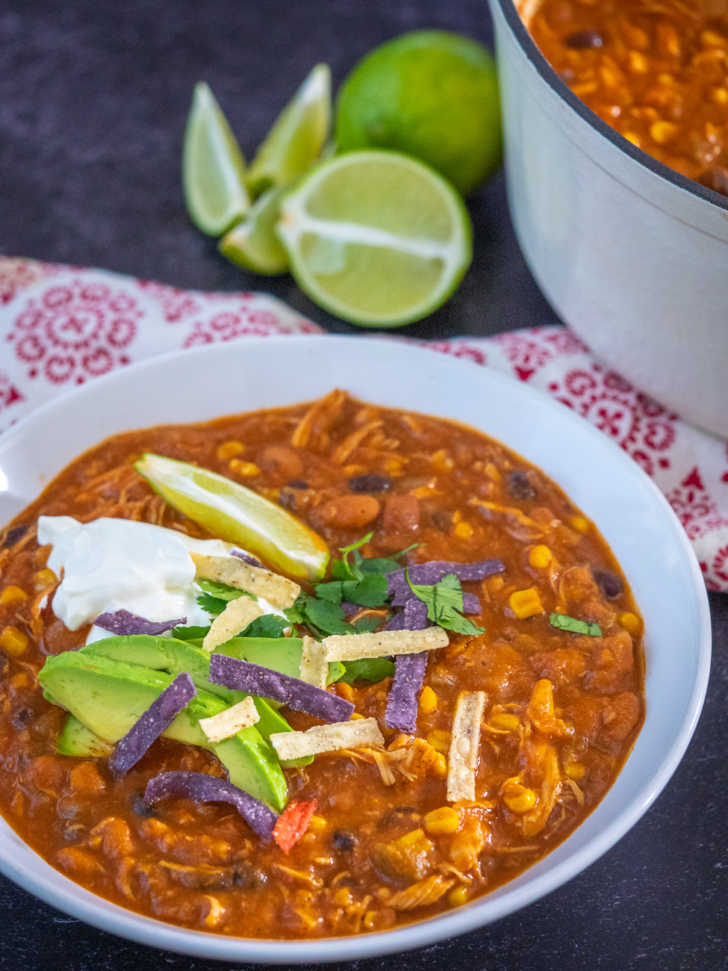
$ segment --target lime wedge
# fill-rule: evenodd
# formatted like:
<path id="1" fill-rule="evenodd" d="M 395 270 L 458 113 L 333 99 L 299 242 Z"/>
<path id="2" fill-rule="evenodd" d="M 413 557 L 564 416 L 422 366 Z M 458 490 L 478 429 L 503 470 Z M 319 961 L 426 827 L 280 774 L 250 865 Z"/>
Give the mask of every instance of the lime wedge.
<path id="1" fill-rule="evenodd" d="M 193 223 L 203 232 L 209 235 L 219 235 L 245 216 L 249 207 L 249 199 L 244 179 L 245 163 L 239 146 L 216 100 L 207 84 L 199 82 L 195 87 L 184 139 L 182 173 L 183 187 L 188 213 Z"/>
<path id="2" fill-rule="evenodd" d="M 295 280 L 314 302 L 347 321 L 365 326 L 394 327 L 420 319 L 435 310 L 452 294 L 471 261 L 471 223 L 461 197 L 448 182 L 430 168 L 408 156 L 390 151 L 369 150 L 342 154 L 317 165 L 282 201 L 277 232 L 287 251 Z"/>
<path id="3" fill-rule="evenodd" d="M 257 195 L 272 185 L 286 186 L 309 169 L 318 158 L 328 135 L 331 113 L 331 79 L 328 64 L 318 64 L 310 73 L 300 86 L 293 98 L 280 114 L 259 149 L 247 173 L 247 184 L 252 194 Z"/>
<path id="4" fill-rule="evenodd" d="M 221 240 L 218 248 L 223 255 L 233 263 L 252 272 L 267 275 L 276 275 L 284 273 L 288 270 L 288 257 L 275 232 L 275 225 L 278 220 L 282 189 L 274 187 L 269 189 L 260 196 L 251 208 L 246 219 L 231 229 Z"/>
<path id="5" fill-rule="evenodd" d="M 135 468 L 168 503 L 217 537 L 240 545 L 296 579 L 319 580 L 325 573 L 329 558 L 328 546 L 322 538 L 285 510 L 249 489 L 221 475 L 199 467 L 152 453 L 146 453 L 135 464 Z"/>

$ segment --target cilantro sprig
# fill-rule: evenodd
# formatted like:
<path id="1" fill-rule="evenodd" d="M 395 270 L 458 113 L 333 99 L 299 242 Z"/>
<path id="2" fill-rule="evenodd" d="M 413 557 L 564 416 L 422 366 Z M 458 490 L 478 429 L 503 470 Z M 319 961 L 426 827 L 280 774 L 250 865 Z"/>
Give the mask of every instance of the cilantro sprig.
<path id="1" fill-rule="evenodd" d="M 468 635 L 477 635 L 484 633 L 484 628 L 479 627 L 463 615 L 464 606 L 461 582 L 455 574 L 448 574 L 434 585 L 419 585 L 411 583 L 408 569 L 404 574 L 408 584 L 414 595 L 426 605 L 428 619 L 439 626 L 457 633 Z"/>
<path id="2" fill-rule="evenodd" d="M 602 637 L 602 631 L 600 627 L 597 623 L 584 621 L 564 614 L 553 612 L 549 615 L 549 621 L 550 625 L 557 629 L 577 634 L 596 637 Z"/>

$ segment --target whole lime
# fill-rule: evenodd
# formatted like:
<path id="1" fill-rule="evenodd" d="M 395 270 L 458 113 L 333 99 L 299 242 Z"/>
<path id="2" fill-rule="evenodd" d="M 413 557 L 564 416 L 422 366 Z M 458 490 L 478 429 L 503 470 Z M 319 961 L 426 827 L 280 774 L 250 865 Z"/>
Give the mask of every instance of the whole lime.
<path id="1" fill-rule="evenodd" d="M 426 162 L 450 180 L 463 195 L 468 194 L 499 165 L 502 149 L 497 75 L 493 59 L 485 48 L 469 38 L 437 30 L 419 30 L 404 34 L 377 47 L 356 65 L 343 84 L 338 97 L 336 139 L 339 152 L 367 148 L 390 148 L 412 155 Z"/>

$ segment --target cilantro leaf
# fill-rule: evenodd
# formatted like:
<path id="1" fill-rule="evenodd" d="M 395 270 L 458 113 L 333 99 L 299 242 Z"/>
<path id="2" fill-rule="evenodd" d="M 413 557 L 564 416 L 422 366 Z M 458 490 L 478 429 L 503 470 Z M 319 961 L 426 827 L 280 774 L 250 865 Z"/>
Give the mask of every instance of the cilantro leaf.
<path id="1" fill-rule="evenodd" d="M 557 613 L 552 613 L 548 616 L 550 625 L 557 629 L 578 634 L 597 637 L 601 637 L 603 632 L 597 623 L 588 622 L 574 618 L 568 615 Z"/>
<path id="2" fill-rule="evenodd" d="M 286 619 L 274 614 L 267 614 L 254 619 L 238 636 L 243 637 L 280 638 L 284 636 L 284 632 L 289 628 L 290 622 Z"/>
<path id="3" fill-rule="evenodd" d="M 462 615 L 463 607 L 463 595 L 460 581 L 455 574 L 449 574 L 442 578 L 436 585 L 414 585 L 410 580 L 408 570 L 405 574 L 409 586 L 415 596 L 426 604 L 428 619 L 439 626 L 466 635 L 476 635 L 484 632 L 484 628 L 480 628 L 467 618 Z"/>
<path id="4" fill-rule="evenodd" d="M 340 606 L 325 600 L 321 600 L 311 597 L 306 597 L 304 610 L 305 622 L 314 628 L 326 634 L 349 634 L 353 632 L 351 625 L 346 622 L 344 612 Z"/>
<path id="5" fill-rule="evenodd" d="M 326 600 L 335 604 L 340 604 L 343 597 L 343 585 L 342 581 L 333 581 L 315 585 L 316 596 L 321 599 Z"/>
<path id="6" fill-rule="evenodd" d="M 305 594 L 301 594 L 292 606 L 284 610 L 285 615 L 291 624 L 301 624 L 305 622 Z"/>
<path id="7" fill-rule="evenodd" d="M 227 606 L 228 601 L 218 598 L 206 593 L 197 596 L 197 602 L 200 607 L 212 616 L 216 616 L 221 613 Z"/>
<path id="8" fill-rule="evenodd" d="M 228 601 L 236 599 L 243 595 L 252 596 L 245 591 L 239 589 L 220 582 L 203 579 L 198 579 L 197 583 L 204 593 L 208 594 L 217 599 Z"/>
<path id="9" fill-rule="evenodd" d="M 367 574 L 358 580 L 333 581 L 317 585 L 315 589 L 317 597 L 335 604 L 339 604 L 344 601 L 367 607 L 377 607 L 382 606 L 386 603 L 388 595 L 386 577 L 378 574 Z"/>
<path id="10" fill-rule="evenodd" d="M 356 633 L 365 633 L 374 631 L 387 619 L 377 615 L 366 615 L 354 621 L 352 625 Z"/>
<path id="11" fill-rule="evenodd" d="M 350 684 L 359 679 L 374 683 L 394 675 L 394 663 L 387 658 L 368 658 L 345 663 L 346 671 L 339 680 Z"/>

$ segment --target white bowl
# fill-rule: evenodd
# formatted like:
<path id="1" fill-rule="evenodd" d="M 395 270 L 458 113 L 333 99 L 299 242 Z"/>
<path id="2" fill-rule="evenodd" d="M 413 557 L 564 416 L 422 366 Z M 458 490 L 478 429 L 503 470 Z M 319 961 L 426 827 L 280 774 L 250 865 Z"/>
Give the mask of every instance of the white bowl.
<path id="1" fill-rule="evenodd" d="M 521 20 L 512 0 L 489 0 L 495 26 L 503 115 L 508 196 L 515 228 L 524 256 L 540 287 L 561 318 L 579 333 L 599 356 L 636 385 L 690 421 L 728 438 L 728 198 L 684 177 L 641 151 L 603 122 L 574 95 L 542 56 Z"/>
<path id="2" fill-rule="evenodd" d="M 646 719 L 633 751 L 611 790 L 587 820 L 556 850 L 512 882 L 466 906 L 433 919 L 391 931 L 337 939 L 288 942 L 230 938 L 183 929 L 135 914 L 100 898 L 63 877 L 26 846 L 3 821 L 0 825 L 0 868 L 8 877 L 54 906 L 103 929 L 160 948 L 232 962 L 301 963 L 354 959 L 418 947 L 476 928 L 515 911 L 564 883 L 604 853 L 642 816 L 673 773 L 696 726 L 706 689 L 710 656 L 710 622 L 706 594 L 698 564 L 681 526 L 661 494 L 636 464 L 591 425 L 541 393 L 487 369 L 396 341 L 340 337 L 283 337 L 245 340 L 157 357 L 94 382 L 42 407 L 0 439 L 0 523 L 21 509 L 58 472 L 82 451 L 114 432 L 162 423 L 206 420 L 221 415 L 312 399 L 338 386 L 370 401 L 461 420 L 504 442 L 553 477 L 596 524 L 610 544 L 629 580 L 646 622 Z"/>

